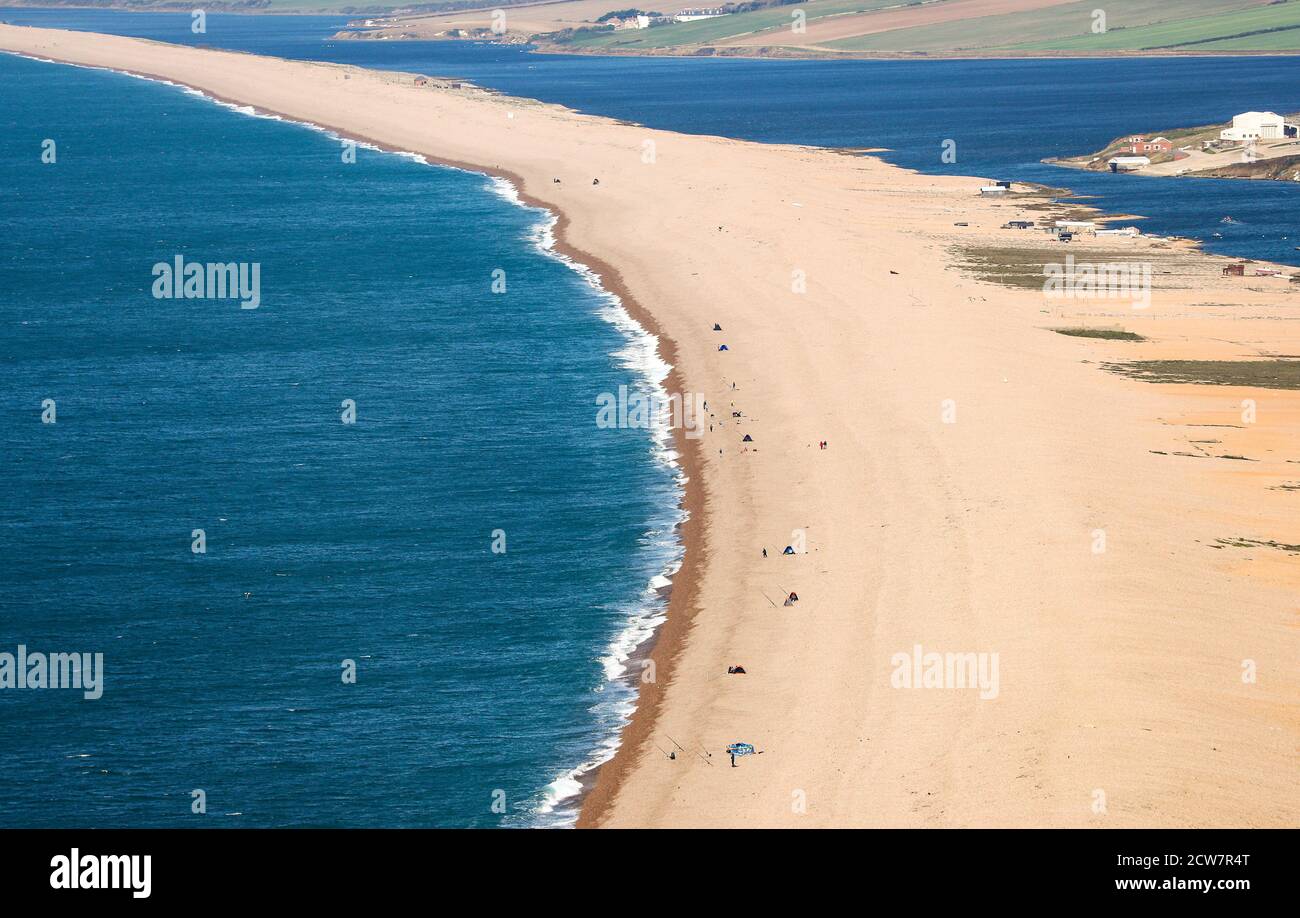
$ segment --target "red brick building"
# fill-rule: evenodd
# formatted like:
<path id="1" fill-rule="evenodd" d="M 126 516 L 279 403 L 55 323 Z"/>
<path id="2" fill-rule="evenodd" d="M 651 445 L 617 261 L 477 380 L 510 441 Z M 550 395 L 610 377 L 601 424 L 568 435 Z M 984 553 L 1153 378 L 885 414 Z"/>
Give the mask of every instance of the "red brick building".
<path id="1" fill-rule="evenodd" d="M 1139 136 L 1129 137 L 1130 150 L 1133 155 L 1149 155 L 1155 153 L 1172 153 L 1172 142 L 1165 138 L 1159 137 L 1149 140 Z"/>

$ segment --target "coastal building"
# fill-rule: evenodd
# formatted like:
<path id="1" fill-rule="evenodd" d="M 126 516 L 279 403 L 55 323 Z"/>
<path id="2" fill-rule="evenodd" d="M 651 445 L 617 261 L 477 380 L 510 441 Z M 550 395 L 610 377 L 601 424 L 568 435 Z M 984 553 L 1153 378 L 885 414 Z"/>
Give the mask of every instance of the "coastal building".
<path id="1" fill-rule="evenodd" d="M 1281 116 L 1273 112 L 1252 112 L 1240 113 L 1233 118 L 1232 127 L 1221 130 L 1220 135 L 1221 140 L 1245 142 L 1253 140 L 1281 139 L 1286 136 L 1286 124 Z"/>
<path id="2" fill-rule="evenodd" d="M 980 194 L 983 196 L 993 196 L 1006 194 L 1010 189 L 1006 186 L 999 183 L 994 185 L 988 185 L 980 187 Z"/>
<path id="3" fill-rule="evenodd" d="M 1127 172 L 1136 171 L 1150 165 L 1151 161 L 1149 157 L 1145 156 L 1117 156 L 1110 158 L 1107 162 L 1112 172 Z"/>
<path id="4" fill-rule="evenodd" d="M 641 15 L 637 15 L 624 18 L 615 17 L 606 21 L 606 24 L 611 25 L 615 31 L 626 30 L 632 30 L 648 28 L 651 20 L 649 16 Z"/>
<path id="5" fill-rule="evenodd" d="M 1148 140 L 1140 137 L 1130 139 L 1130 152 L 1135 155 L 1158 153 L 1170 153 L 1173 148 L 1172 142 L 1162 136 Z"/>
<path id="6" fill-rule="evenodd" d="M 693 8 L 691 9 L 684 9 L 675 14 L 673 18 L 674 22 L 688 22 L 729 15 L 729 11 L 722 8 Z"/>
<path id="7" fill-rule="evenodd" d="M 1090 232 L 1095 232 L 1096 228 L 1095 222 L 1087 221 L 1057 220 L 1054 225 L 1057 232 L 1075 233 Z"/>

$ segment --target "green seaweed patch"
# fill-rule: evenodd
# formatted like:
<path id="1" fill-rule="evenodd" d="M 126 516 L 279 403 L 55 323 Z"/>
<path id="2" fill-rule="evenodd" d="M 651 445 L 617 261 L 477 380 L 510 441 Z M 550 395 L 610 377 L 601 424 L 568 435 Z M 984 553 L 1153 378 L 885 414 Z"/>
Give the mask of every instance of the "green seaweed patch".
<path id="1" fill-rule="evenodd" d="M 1274 389 L 1300 389 L 1300 361 L 1286 360 L 1223 361 L 1209 360 L 1148 360 L 1117 363 L 1103 363 L 1102 367 L 1110 372 L 1147 382 L 1156 383 L 1233 386 Z"/>
<path id="2" fill-rule="evenodd" d="M 1144 337 L 1136 333 L 1117 328 L 1064 327 L 1051 329 L 1058 334 L 1075 337 L 1130 341 L 1146 341 Z"/>

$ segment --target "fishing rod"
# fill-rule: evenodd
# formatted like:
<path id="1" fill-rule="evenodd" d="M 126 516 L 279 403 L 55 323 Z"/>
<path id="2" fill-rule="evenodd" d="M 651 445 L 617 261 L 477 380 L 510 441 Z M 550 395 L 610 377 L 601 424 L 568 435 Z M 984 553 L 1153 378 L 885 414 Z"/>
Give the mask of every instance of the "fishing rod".
<path id="1" fill-rule="evenodd" d="M 688 750 L 682 746 L 674 739 L 670 735 L 665 734 L 676 747 L 685 753 L 686 752 L 690 751 L 698 757 L 708 765 L 711 766 L 712 763 L 698 752 L 692 750 Z"/>

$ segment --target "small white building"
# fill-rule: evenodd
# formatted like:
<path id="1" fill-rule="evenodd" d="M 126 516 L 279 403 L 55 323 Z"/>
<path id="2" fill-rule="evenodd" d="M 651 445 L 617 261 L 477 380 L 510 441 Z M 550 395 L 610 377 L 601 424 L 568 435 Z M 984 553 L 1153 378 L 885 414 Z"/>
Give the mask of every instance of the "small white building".
<path id="1" fill-rule="evenodd" d="M 1281 116 L 1273 112 L 1257 112 L 1251 111 L 1234 116 L 1231 128 L 1223 129 L 1220 134 L 1220 140 L 1245 142 L 1253 140 L 1279 139 L 1285 137 L 1285 123 Z"/>
<path id="2" fill-rule="evenodd" d="M 1150 165 L 1151 161 L 1149 157 L 1143 156 L 1118 156 L 1107 159 L 1107 163 L 1112 172 L 1125 172 L 1136 171 Z"/>
<path id="3" fill-rule="evenodd" d="M 984 196 L 993 196 L 1006 194 L 1010 190 L 1006 185 L 989 185 L 980 187 L 980 194 Z"/>

